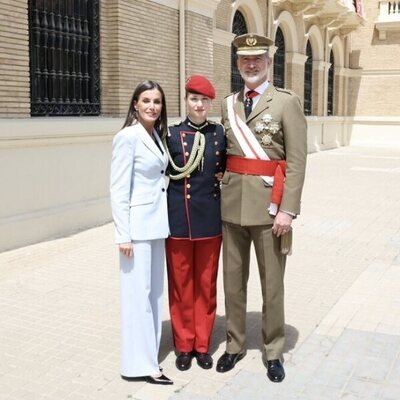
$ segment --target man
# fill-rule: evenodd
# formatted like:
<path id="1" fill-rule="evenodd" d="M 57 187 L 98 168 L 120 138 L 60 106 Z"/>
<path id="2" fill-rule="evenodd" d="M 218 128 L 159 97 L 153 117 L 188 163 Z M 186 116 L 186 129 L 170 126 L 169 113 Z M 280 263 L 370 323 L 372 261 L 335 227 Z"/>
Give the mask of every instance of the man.
<path id="1" fill-rule="evenodd" d="M 229 96 L 223 101 L 222 120 L 226 130 L 227 144 L 227 166 L 222 182 L 223 259 L 227 338 L 226 351 L 218 360 L 217 371 L 224 372 L 231 370 L 245 354 L 247 283 L 249 274 L 250 246 L 253 241 L 257 258 L 263 297 L 262 317 L 263 359 L 269 379 L 274 382 L 281 382 L 286 376 L 281 362 L 285 339 L 284 304 L 284 288 L 283 281 L 287 250 L 286 246 L 291 234 L 292 219 L 300 213 L 300 198 L 304 180 L 307 149 L 306 141 L 307 127 L 299 98 L 290 91 L 274 87 L 268 80 L 268 74 L 271 63 L 267 49 L 274 43 L 269 38 L 253 34 L 245 34 L 235 38 L 233 44 L 237 51 L 237 66 L 245 84 L 242 90 Z"/>

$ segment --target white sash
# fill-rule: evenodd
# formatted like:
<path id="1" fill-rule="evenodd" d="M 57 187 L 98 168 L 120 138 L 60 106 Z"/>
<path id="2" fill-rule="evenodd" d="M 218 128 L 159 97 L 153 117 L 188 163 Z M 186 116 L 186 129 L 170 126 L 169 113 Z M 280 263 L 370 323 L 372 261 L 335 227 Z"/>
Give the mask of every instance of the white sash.
<path id="1" fill-rule="evenodd" d="M 246 158 L 254 159 L 271 160 L 270 159 L 263 149 L 253 133 L 246 123 L 240 119 L 234 108 L 238 95 L 238 94 L 233 94 L 227 97 L 227 105 L 228 117 L 232 131 L 238 142 Z M 275 203 L 271 203 L 267 211 L 272 215 L 276 215 L 278 210 L 278 205 Z M 274 181 L 274 176 L 261 176 L 266 185 L 272 186 Z"/>

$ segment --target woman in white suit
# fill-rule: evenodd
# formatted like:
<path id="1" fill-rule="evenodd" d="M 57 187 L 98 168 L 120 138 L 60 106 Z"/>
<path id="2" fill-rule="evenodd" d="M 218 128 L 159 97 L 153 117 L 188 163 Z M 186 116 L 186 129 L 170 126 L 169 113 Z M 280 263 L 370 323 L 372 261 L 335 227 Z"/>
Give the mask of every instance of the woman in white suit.
<path id="1" fill-rule="evenodd" d="M 162 374 L 158 362 L 158 353 L 160 344 L 164 269 L 164 242 L 169 233 L 165 172 L 168 160 L 161 141 L 167 133 L 167 116 L 164 92 L 158 83 L 151 81 L 144 81 L 136 87 L 131 100 L 127 117 L 121 131 L 115 137 L 113 143 L 110 190 L 112 210 L 116 233 L 116 242 L 119 246 L 120 258 L 121 312 L 122 310 L 121 373 L 122 378 L 128 380 L 143 379 L 152 384 L 172 384 L 172 381 Z"/>

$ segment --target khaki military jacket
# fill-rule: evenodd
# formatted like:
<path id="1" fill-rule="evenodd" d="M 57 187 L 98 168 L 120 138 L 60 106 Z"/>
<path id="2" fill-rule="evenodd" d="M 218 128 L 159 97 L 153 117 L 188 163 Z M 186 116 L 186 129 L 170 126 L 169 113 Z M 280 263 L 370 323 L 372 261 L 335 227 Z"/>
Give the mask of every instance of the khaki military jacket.
<path id="1" fill-rule="evenodd" d="M 270 159 L 275 160 L 286 160 L 287 164 L 283 195 L 280 209 L 296 215 L 300 213 L 300 202 L 305 174 L 307 147 L 307 124 L 299 97 L 289 90 L 277 88 L 270 84 L 257 103 L 246 121 L 243 100 L 243 89 L 239 94 L 234 107 L 240 118 L 245 121 Z M 221 200 L 222 220 L 244 226 L 272 224 L 274 219 L 269 215 L 268 210 L 271 200 L 271 187 L 266 186 L 262 178 L 258 176 L 244 175 L 226 171 L 222 180 Z M 232 131 L 227 112 L 227 100 L 225 99 L 222 105 L 222 122 L 225 127 L 227 142 L 227 155 L 245 156 L 244 155 Z"/>

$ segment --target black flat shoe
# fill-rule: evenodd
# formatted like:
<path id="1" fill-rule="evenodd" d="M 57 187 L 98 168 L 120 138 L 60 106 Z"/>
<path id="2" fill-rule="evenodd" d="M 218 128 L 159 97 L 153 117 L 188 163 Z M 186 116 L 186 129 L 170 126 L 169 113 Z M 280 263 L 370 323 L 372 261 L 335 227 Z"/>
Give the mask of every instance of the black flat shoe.
<path id="1" fill-rule="evenodd" d="M 218 372 L 226 372 L 233 369 L 236 363 L 242 359 L 245 355 L 245 353 L 240 353 L 230 354 L 226 352 L 219 358 L 219 359 L 217 363 L 216 370 Z"/>
<path id="2" fill-rule="evenodd" d="M 271 360 L 267 361 L 266 365 L 267 369 L 267 375 L 269 379 L 273 382 L 281 382 L 283 381 L 285 377 L 285 373 L 284 368 L 282 364 L 279 359 L 274 359 L 276 360 Z"/>
<path id="3" fill-rule="evenodd" d="M 157 377 L 151 376 L 146 376 L 145 379 L 146 382 L 151 384 L 168 385 L 172 385 L 173 383 L 173 381 L 171 380 L 163 374 L 160 374 L 162 375 Z"/>
<path id="4" fill-rule="evenodd" d="M 178 370 L 179 369 L 181 371 L 185 371 L 191 368 L 192 360 L 193 356 L 193 352 L 181 352 L 179 353 L 178 353 L 175 364 Z"/>
<path id="5" fill-rule="evenodd" d="M 195 352 L 195 356 L 197 360 L 197 364 L 202 368 L 204 369 L 208 369 L 212 368 L 213 364 L 213 360 L 210 354 L 206 352 L 203 353 L 199 352 Z"/>

